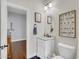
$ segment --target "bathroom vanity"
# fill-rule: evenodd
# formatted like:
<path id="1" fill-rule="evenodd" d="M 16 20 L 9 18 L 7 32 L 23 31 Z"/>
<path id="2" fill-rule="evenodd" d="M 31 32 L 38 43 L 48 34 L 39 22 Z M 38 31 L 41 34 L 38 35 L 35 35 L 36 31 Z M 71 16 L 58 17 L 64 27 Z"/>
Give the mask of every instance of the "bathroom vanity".
<path id="1" fill-rule="evenodd" d="M 54 52 L 54 46 L 55 48 L 54 43 L 55 38 L 53 37 L 36 37 L 36 52 L 37 56 L 38 56 L 42 59 L 48 59 L 52 57 Z"/>

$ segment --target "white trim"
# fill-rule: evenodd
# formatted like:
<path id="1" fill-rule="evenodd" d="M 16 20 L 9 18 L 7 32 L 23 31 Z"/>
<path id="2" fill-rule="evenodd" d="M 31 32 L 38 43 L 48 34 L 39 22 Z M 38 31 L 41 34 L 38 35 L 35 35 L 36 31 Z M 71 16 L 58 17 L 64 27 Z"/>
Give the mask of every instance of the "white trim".
<path id="1" fill-rule="evenodd" d="M 0 8 L 1 6 L 0 10 L 1 14 L 0 13 L 1 18 L 0 21 L 1 21 L 0 28 L 1 26 L 0 31 L 1 31 L 0 34 L 1 35 L 0 40 L 0 45 L 2 46 L 7 44 L 7 0 L 0 0 L 1 5 Z M 7 48 L 2 48 L 4 49 L 0 49 L 0 54 L 1 58 L 0 59 L 7 59 Z"/>
<path id="2" fill-rule="evenodd" d="M 26 8 L 19 5 L 18 5 L 8 2 L 7 5 L 7 7 L 10 7 L 18 9 L 25 11 L 28 10 Z"/>
<path id="3" fill-rule="evenodd" d="M 17 40 L 12 40 L 12 42 L 22 41 L 23 40 L 27 40 L 25 39 L 19 39 Z"/>
<path id="4" fill-rule="evenodd" d="M 20 6 L 20 5 L 17 5 L 10 2 L 7 2 L 7 7 L 15 8 L 15 9 L 18 9 L 26 12 L 26 15 L 27 17 L 26 17 L 26 26 L 27 26 L 26 39 L 27 39 L 27 52 L 26 53 L 27 53 L 27 58 L 29 58 L 29 46 L 28 45 L 29 43 L 28 43 L 30 38 L 30 33 L 29 32 L 31 31 L 29 30 L 30 29 L 31 11 L 29 8 L 25 8 L 26 7 Z M 20 41 L 20 40 L 13 40 L 13 42 Z M 21 39 L 22 40 L 22 39 Z"/>

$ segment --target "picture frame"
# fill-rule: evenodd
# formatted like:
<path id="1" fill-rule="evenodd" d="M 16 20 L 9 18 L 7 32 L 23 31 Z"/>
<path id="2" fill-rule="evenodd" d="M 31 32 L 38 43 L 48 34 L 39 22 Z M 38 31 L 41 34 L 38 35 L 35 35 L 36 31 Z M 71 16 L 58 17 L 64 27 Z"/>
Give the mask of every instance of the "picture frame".
<path id="1" fill-rule="evenodd" d="M 41 14 L 39 12 L 35 12 L 35 22 L 41 23 Z"/>
<path id="2" fill-rule="evenodd" d="M 52 17 L 51 16 L 47 16 L 47 24 L 52 24 Z"/>
<path id="3" fill-rule="evenodd" d="M 74 10 L 64 13 L 60 14 L 59 17 L 59 36 L 71 38 L 76 38 L 76 10 Z"/>

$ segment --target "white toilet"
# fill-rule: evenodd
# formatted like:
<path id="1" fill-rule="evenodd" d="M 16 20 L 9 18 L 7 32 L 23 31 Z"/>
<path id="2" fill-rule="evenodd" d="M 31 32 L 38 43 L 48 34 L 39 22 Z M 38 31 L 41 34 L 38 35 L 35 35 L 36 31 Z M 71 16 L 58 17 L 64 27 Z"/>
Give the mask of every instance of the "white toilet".
<path id="1" fill-rule="evenodd" d="M 65 58 L 60 56 L 56 56 L 51 59 L 65 59 Z"/>
<path id="2" fill-rule="evenodd" d="M 74 59 L 75 47 L 65 44 L 61 43 L 58 43 L 58 50 L 60 55 L 59 56 L 55 56 L 54 54 L 54 57 L 50 59 Z"/>

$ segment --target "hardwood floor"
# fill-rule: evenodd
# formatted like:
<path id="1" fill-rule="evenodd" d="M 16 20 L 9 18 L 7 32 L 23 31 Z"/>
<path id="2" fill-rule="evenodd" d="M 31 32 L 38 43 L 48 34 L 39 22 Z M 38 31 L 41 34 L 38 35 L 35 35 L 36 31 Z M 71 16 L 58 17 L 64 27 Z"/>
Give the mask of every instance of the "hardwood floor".
<path id="1" fill-rule="evenodd" d="M 12 46 L 13 50 L 13 58 L 16 59 L 26 59 L 26 40 L 21 41 L 13 42 L 13 48 Z"/>
<path id="2" fill-rule="evenodd" d="M 7 59 L 13 59 L 13 55 L 12 46 L 12 42 L 10 34 L 7 38 L 7 42 L 8 46 L 7 51 L 8 55 L 7 53 Z"/>
<path id="3" fill-rule="evenodd" d="M 26 59 L 26 40 L 19 41 L 13 42 L 12 43 L 11 36 L 8 36 L 7 40 L 8 46 L 7 51 L 8 53 L 7 57 L 8 55 L 7 59 Z"/>

